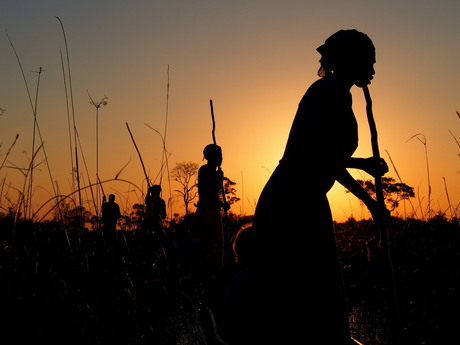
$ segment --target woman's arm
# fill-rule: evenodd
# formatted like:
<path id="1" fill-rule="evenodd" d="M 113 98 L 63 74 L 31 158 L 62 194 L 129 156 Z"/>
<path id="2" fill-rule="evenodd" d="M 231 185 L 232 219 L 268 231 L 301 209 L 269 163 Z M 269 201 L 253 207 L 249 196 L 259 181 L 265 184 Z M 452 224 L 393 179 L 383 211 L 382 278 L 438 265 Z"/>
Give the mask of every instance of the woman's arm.
<path id="1" fill-rule="evenodd" d="M 359 199 L 363 202 L 371 213 L 372 217 L 375 221 L 380 221 L 385 223 L 389 221 L 390 216 L 390 212 L 385 208 L 382 209 L 379 205 L 365 190 L 351 175 L 345 168 L 339 170 L 336 176 L 336 180 L 346 188 Z"/>
<path id="2" fill-rule="evenodd" d="M 362 170 L 375 177 L 378 176 L 382 176 L 389 171 L 387 164 L 383 158 L 368 157 L 370 158 L 359 158 L 349 157 L 345 162 L 345 168 L 354 168 Z"/>
<path id="3" fill-rule="evenodd" d="M 376 202 L 365 190 L 351 175 L 345 168 L 340 170 L 335 179 L 346 188 L 366 205 L 369 210 L 375 208 Z"/>

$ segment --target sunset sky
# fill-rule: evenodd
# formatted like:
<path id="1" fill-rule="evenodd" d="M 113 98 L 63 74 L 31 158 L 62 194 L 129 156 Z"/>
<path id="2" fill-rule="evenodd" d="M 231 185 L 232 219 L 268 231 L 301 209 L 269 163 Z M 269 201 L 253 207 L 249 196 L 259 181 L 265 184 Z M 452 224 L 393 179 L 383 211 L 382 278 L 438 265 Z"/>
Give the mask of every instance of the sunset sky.
<path id="1" fill-rule="evenodd" d="M 16 167 L 27 167 L 32 151 L 33 113 L 19 65 L 8 37 L 12 42 L 22 65 L 33 104 L 35 100 L 39 75 L 37 119 L 51 174 L 42 162 L 35 171 L 33 209 L 37 209 L 54 194 L 50 180 L 56 181 L 62 194 L 71 192 L 71 147 L 69 140 L 65 85 L 61 61 L 61 53 L 66 67 L 65 43 L 58 16 L 65 28 L 70 63 L 74 113 L 84 161 L 80 161 L 82 174 L 94 182 L 96 169 L 96 108 L 90 104 L 89 93 L 96 102 L 107 96 L 108 105 L 99 107 L 99 175 L 102 181 L 112 179 L 126 165 L 120 176 L 146 191 L 141 163 L 127 129 L 128 123 L 152 180 L 157 184 L 165 136 L 169 170 L 178 162 L 190 161 L 203 164 L 203 148 L 212 141 L 212 125 L 209 100 L 213 99 L 217 143 L 223 148 L 224 160 L 222 166 L 226 176 L 236 183 L 237 195 L 242 200 L 231 208 L 234 213 L 252 214 L 261 190 L 280 159 L 298 103 L 309 85 L 316 80 L 320 57 L 316 50 L 328 36 L 341 29 L 356 29 L 369 35 L 376 47 L 376 75 L 370 87 L 381 153 L 391 167 L 388 175 L 413 187 L 417 196 L 412 202 L 420 219 L 427 214 L 429 181 L 431 185 L 431 209 L 453 215 L 448 203 L 457 209 L 460 202 L 460 118 L 455 111 L 460 111 L 460 2 L 456 0 L 359 1 L 255 0 L 212 1 L 142 0 L 125 1 L 111 0 L 24 0 L 0 0 L 0 165 L 18 133 L 19 137 L 0 171 L 1 211 L 17 201 L 16 190 L 23 190 L 24 177 Z M 368 218 L 370 213 L 337 183 L 329 193 L 334 218 L 340 222 L 351 216 Z M 372 154 L 362 89 L 353 87 L 354 107 L 360 130 L 360 146 L 354 156 L 366 157 Z M 142 201 L 142 194 L 128 182 L 104 183 L 105 194 L 114 193 L 126 214 L 130 205 Z M 168 183 L 166 172 L 162 181 L 164 199 L 179 186 Z M 309 181 L 299 181 L 299 192 L 308 197 Z M 367 175 L 352 170 L 356 178 L 369 179 Z M 173 212 L 184 213 L 177 201 Z M 41 150 L 36 157 L 40 163 L 45 158 Z"/>

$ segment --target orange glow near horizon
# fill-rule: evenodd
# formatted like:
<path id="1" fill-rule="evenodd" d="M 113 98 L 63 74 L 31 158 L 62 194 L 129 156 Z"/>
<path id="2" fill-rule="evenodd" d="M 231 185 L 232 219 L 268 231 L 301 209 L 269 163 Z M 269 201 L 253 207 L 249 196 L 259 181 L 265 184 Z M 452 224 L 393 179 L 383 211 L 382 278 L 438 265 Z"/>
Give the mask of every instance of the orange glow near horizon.
<path id="1" fill-rule="evenodd" d="M 177 187 L 168 177 L 167 172 L 178 162 L 191 161 L 202 164 L 202 149 L 212 141 L 209 99 L 214 103 L 217 142 L 223 149 L 223 170 L 226 176 L 236 183 L 237 196 L 242 199 L 230 209 L 237 214 L 252 214 L 260 192 L 281 157 L 298 102 L 310 84 L 315 80 L 319 57 L 315 49 L 331 34 L 340 29 L 353 27 L 368 34 L 375 42 L 377 54 L 376 75 L 370 87 L 382 156 L 391 167 L 388 175 L 415 188 L 417 217 L 425 218 L 429 204 L 433 213 L 445 212 L 447 217 L 458 216 L 460 200 L 459 165 L 459 129 L 458 76 L 460 72 L 458 37 L 460 25 L 456 17 L 460 5 L 448 2 L 434 10 L 418 3 L 418 15 L 401 12 L 401 3 L 394 1 L 379 4 L 343 3 L 338 1 L 334 4 L 341 18 L 331 18 L 325 4 L 313 5 L 295 1 L 289 7 L 284 3 L 256 1 L 250 6 L 243 2 L 220 4 L 210 2 L 205 6 L 142 3 L 137 10 L 127 3 L 110 6 L 99 0 L 94 3 L 90 14 L 82 5 L 54 4 L 47 8 L 28 0 L 30 7 L 7 4 L 0 13 L 0 21 L 10 36 L 21 60 L 33 104 L 38 83 L 38 69 L 42 66 L 37 105 L 37 120 L 49 163 L 48 167 L 42 150 L 37 154 L 34 172 L 32 210 L 36 211 L 56 193 L 66 195 L 71 192 L 71 157 L 75 150 L 75 143 L 69 140 L 69 116 L 75 115 L 79 139 L 78 147 L 83 186 L 95 182 L 96 149 L 95 108 L 89 104 L 88 91 L 96 101 L 107 95 L 109 104 L 99 109 L 99 176 L 102 181 L 118 178 L 123 180 L 104 183 L 105 194 L 116 193 L 123 212 L 128 213 L 133 204 L 143 202 L 146 185 L 140 161 L 125 125 L 129 123 L 150 179 L 163 185 L 163 198 L 168 201 Z M 25 189 L 24 174 L 32 156 L 32 137 L 36 136 L 35 150 L 39 145 L 38 131 L 33 130 L 33 113 L 18 63 L 7 37 L 1 38 L 0 77 L 0 161 L 6 159 L 0 170 L 0 212 L 18 204 L 19 193 Z M 370 217 L 369 212 L 337 183 L 328 195 L 335 221 L 344 221 L 352 216 L 358 219 Z M 355 156 L 366 157 L 372 154 L 362 91 L 355 86 L 352 90 L 356 115 L 359 125 L 360 145 Z M 60 54 L 66 52 L 57 16 L 61 18 L 66 31 L 70 56 L 74 113 L 67 111 L 70 89 L 65 90 Z M 163 147 L 162 136 L 164 136 L 168 158 L 166 169 L 160 180 Z M 91 194 L 87 188 L 83 194 L 84 206 L 92 210 Z M 183 214 L 183 208 L 178 200 L 173 205 L 173 213 Z M 369 179 L 366 175 L 353 171 L 356 178 Z M 299 192 L 308 193 L 307 180 Z M 407 210 L 398 210 L 400 216 L 412 214 Z M 16 133 L 19 140 L 12 146 Z M 372 20 L 377 12 L 380 20 Z M 439 66 L 446 66 L 442 74 Z"/>

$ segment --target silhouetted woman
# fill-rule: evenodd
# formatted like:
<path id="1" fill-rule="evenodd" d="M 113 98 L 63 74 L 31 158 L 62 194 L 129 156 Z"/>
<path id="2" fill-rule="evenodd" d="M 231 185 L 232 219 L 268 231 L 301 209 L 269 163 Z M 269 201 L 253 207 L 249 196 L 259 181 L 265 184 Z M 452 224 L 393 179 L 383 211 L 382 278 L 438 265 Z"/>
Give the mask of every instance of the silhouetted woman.
<path id="1" fill-rule="evenodd" d="M 326 194 L 337 181 L 350 191 L 366 205 L 374 218 L 386 216 L 386 210 L 379 210 L 376 203 L 348 172 L 346 168 L 359 168 L 372 175 L 381 175 L 389 170 L 384 160 L 357 158 L 352 157 L 358 145 L 358 129 L 352 106 L 352 97 L 350 90 L 352 86 L 364 87 L 374 78 L 375 48 L 368 36 L 355 30 L 341 30 L 332 35 L 316 50 L 321 54 L 319 74 L 320 78 L 310 86 L 301 100 L 291 128 L 283 156 L 261 193 L 255 212 L 253 225 L 257 237 L 260 302 L 261 316 L 258 327 L 263 339 L 254 341 L 261 344 L 268 341 L 290 344 L 307 344 L 309 339 L 318 339 L 327 345 L 349 344 L 348 314 L 343 286 L 341 267 L 335 238 L 332 215 Z"/>

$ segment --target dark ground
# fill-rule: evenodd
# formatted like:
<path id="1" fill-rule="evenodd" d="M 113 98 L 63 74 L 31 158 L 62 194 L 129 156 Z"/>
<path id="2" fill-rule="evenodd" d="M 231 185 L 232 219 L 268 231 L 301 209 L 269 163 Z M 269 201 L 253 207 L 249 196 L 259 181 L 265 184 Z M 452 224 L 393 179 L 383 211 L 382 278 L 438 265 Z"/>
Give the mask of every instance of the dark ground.
<path id="1" fill-rule="evenodd" d="M 11 236 L 12 220 L 0 218 L 0 303 L 2 344 L 54 344 L 79 345 L 111 344 L 208 345 L 203 330 L 200 314 L 202 296 L 199 284 L 190 279 L 186 269 L 178 263 L 177 250 L 170 238 L 146 234 L 140 231 L 118 231 L 116 239 L 110 243 L 97 231 L 64 229 L 57 223 L 17 223 L 14 240 Z M 426 222 L 396 219 L 390 231 L 390 250 L 392 261 L 398 311 L 398 328 L 402 345 L 421 345 L 460 344 L 457 328 L 460 324 L 459 310 L 460 304 L 460 228 L 458 223 L 439 217 Z M 349 222 L 336 224 L 338 243 L 342 258 L 345 282 L 351 308 L 350 323 L 354 337 L 367 345 L 389 345 L 386 319 L 388 303 L 391 298 L 382 275 L 383 269 L 378 260 L 379 251 L 376 245 L 376 232 L 371 221 Z"/>

